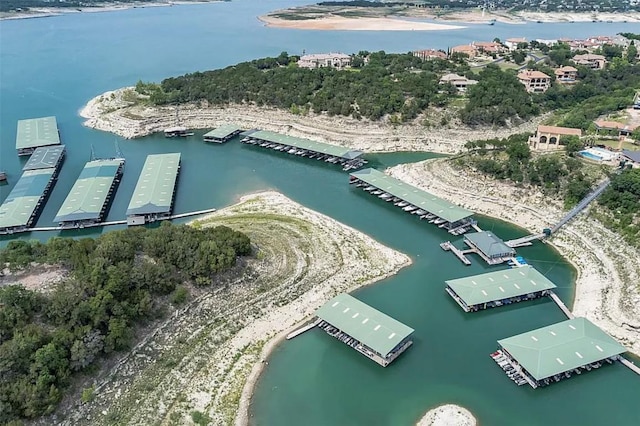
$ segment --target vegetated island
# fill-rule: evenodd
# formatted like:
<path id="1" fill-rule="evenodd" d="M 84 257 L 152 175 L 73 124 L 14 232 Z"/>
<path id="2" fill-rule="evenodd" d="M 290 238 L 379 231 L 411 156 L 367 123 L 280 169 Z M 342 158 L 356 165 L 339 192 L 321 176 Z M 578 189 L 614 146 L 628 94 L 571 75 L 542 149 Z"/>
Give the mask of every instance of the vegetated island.
<path id="1" fill-rule="evenodd" d="M 351 56 L 351 69 L 322 68 L 307 69 L 296 66 L 298 59 L 283 52 L 278 58 L 265 58 L 214 71 L 198 72 L 164 80 L 161 84 L 139 82 L 135 88 L 123 89 L 94 98 L 82 112 L 90 117 L 86 125 L 131 137 L 159 131 L 173 122 L 177 104 L 185 126 L 213 128 L 224 122 L 235 122 L 246 128 L 262 128 L 371 151 L 415 150 L 457 153 L 455 157 L 393 168 L 389 173 L 475 211 L 515 223 L 535 233 L 553 223 L 609 174 L 614 182 L 593 207 L 549 240 L 579 271 L 573 310 L 603 327 L 636 354 L 640 354 L 640 292 L 637 284 L 640 271 L 638 214 L 640 210 L 639 169 L 614 173 L 615 167 L 585 160 L 576 154 L 587 145 L 606 144 L 617 148 L 623 143 L 594 124 L 597 119 L 638 120 L 631 106 L 640 83 L 640 67 L 635 46 L 602 45 L 589 54 L 599 54 L 609 66 L 596 70 L 576 62 L 575 56 L 586 52 L 559 41 L 550 47 L 537 42 L 525 43 L 499 56 L 484 53 L 485 60 L 454 52 L 446 59 L 422 60 L 415 55 L 360 52 Z M 577 128 L 585 137 L 565 137 L 559 151 L 533 152 L 528 141 L 536 126 L 541 123 Z M 520 67 L 550 76 L 562 66 L 574 66 L 577 78 L 569 86 L 550 78 L 545 92 L 529 93 L 517 75 Z M 441 78 L 452 73 L 474 82 L 461 91 Z M 640 130 L 634 130 L 627 139 L 640 141 Z M 639 148 L 633 142 L 623 142 L 630 150 Z"/>
<path id="2" fill-rule="evenodd" d="M 81 1 L 73 0 L 66 1 L 58 0 L 3 0 L 0 4 L 0 20 L 7 19 L 17 19 L 38 18 L 54 16 L 69 13 L 86 13 L 111 11 L 128 9 L 133 8 L 156 7 L 170 6 L 182 4 L 189 4 L 204 3 L 224 1 L 232 1 L 230 0 L 181 0 L 177 1 L 165 0 L 85 0 Z"/>
<path id="3" fill-rule="evenodd" d="M 0 285 L 0 305 L 8 307 L 0 311 L 0 402 L 0 420 L 2 424 L 28 419 L 40 424 L 93 425 L 170 423 L 175 424 L 232 424 L 237 415 L 246 419 L 250 394 L 268 355 L 288 329 L 309 318 L 318 307 L 338 293 L 350 291 L 392 275 L 411 262 L 408 257 L 335 220 L 305 208 L 278 193 L 266 192 L 242 197 L 239 203 L 192 222 L 189 226 L 164 224 L 158 229 L 134 228 L 79 240 L 56 238 L 47 243 L 12 241 L 0 256 L 5 268 Z M 29 284 L 29 289 L 11 283 Z"/>
<path id="4" fill-rule="evenodd" d="M 386 1 L 348 0 L 346 1 L 329 1 L 274 11 L 260 17 L 260 20 L 273 27 L 320 30 L 427 30 L 456 29 L 446 27 L 452 23 L 487 23 L 500 22 L 512 24 L 531 22 L 640 22 L 640 7 L 620 0 L 610 2 L 605 8 L 598 3 L 584 2 L 573 0 L 567 2 L 535 0 L 526 4 L 512 0 L 500 0 L 490 3 L 480 0 L 429 0 L 413 1 L 392 0 Z"/>

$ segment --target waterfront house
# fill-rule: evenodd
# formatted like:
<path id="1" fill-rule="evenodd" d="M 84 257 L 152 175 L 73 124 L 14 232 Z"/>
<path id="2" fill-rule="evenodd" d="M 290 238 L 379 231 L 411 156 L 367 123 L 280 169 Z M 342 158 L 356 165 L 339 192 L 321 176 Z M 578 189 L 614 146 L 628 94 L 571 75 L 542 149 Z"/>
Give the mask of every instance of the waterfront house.
<path id="1" fill-rule="evenodd" d="M 566 84 L 574 84 L 577 80 L 577 76 L 578 70 L 571 66 L 563 66 L 556 69 L 554 72 L 556 79 L 559 83 Z"/>
<path id="2" fill-rule="evenodd" d="M 470 58 L 473 58 L 477 56 L 478 52 L 477 48 L 475 46 L 471 45 L 458 45 L 460 46 L 455 46 L 450 49 L 450 54 L 457 53 L 461 53 L 466 55 Z"/>
<path id="3" fill-rule="evenodd" d="M 587 54 L 575 55 L 572 60 L 578 65 L 582 65 L 592 69 L 603 69 L 605 66 L 607 61 L 603 55 L 600 55 L 588 53 Z"/>
<path id="4" fill-rule="evenodd" d="M 462 93 L 466 91 L 469 86 L 474 85 L 478 83 L 478 81 L 469 79 L 463 76 L 457 74 L 451 73 L 443 76 L 439 79 L 439 84 L 450 84 L 454 86 L 458 91 Z"/>
<path id="5" fill-rule="evenodd" d="M 507 38 L 504 43 L 505 46 L 511 51 L 516 50 L 519 43 L 528 43 L 526 38 L 520 38 Z"/>
<path id="6" fill-rule="evenodd" d="M 320 54 L 302 55 L 297 63 L 299 67 L 314 69 L 314 68 L 331 67 L 339 69 L 350 66 L 351 60 L 351 56 L 341 53 L 324 53 Z"/>
<path id="7" fill-rule="evenodd" d="M 444 51 L 440 50 L 430 49 L 421 50 L 412 52 L 413 55 L 422 59 L 422 60 L 443 59 L 447 59 L 447 55 Z"/>
<path id="8" fill-rule="evenodd" d="M 539 71 L 533 70 L 524 70 L 519 72 L 517 76 L 520 82 L 525 85 L 527 92 L 532 93 L 541 93 L 546 91 L 551 85 L 551 77 Z"/>
<path id="9" fill-rule="evenodd" d="M 479 52 L 487 54 L 498 54 L 503 53 L 506 49 L 502 44 L 495 42 L 474 42 L 473 45 Z"/>
<path id="10" fill-rule="evenodd" d="M 541 150 L 558 149 L 562 145 L 561 140 L 564 137 L 573 136 L 582 137 L 582 129 L 553 126 L 539 125 L 535 134 L 529 138 L 529 144 L 532 149 Z"/>

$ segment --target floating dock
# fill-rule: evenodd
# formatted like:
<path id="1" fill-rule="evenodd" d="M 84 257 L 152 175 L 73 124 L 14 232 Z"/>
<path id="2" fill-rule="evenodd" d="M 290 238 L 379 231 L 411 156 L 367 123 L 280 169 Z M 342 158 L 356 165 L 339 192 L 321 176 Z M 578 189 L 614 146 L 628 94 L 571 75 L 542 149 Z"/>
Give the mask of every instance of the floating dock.
<path id="1" fill-rule="evenodd" d="M 366 162 L 362 157 L 364 153 L 362 151 L 352 150 L 348 148 L 290 136 L 268 131 L 259 130 L 251 132 L 241 140 L 244 143 L 258 146 L 290 154 L 335 164 L 339 164 L 343 166 L 343 170 L 348 170 L 357 169 L 363 166 Z"/>
<path id="2" fill-rule="evenodd" d="M 51 116 L 47 117 L 19 120 L 17 124 L 16 149 L 19 156 L 30 155 L 36 148 L 40 147 L 60 144 L 60 140 L 56 117 Z"/>
<path id="3" fill-rule="evenodd" d="M 556 285 L 529 264 L 521 267 L 492 272 L 453 280 L 447 280 L 445 290 L 460 306 L 466 312 L 472 312 L 538 298 L 549 295 Z"/>
<path id="4" fill-rule="evenodd" d="M 34 150 L 29 159 L 23 168 L 23 171 L 53 168 L 59 168 L 64 158 L 66 150 L 64 145 L 51 145 L 53 146 L 40 147 Z"/>
<path id="5" fill-rule="evenodd" d="M 501 239 L 491 232 L 485 231 L 481 231 L 464 235 L 464 241 L 471 249 L 463 251 L 464 254 L 473 253 L 478 254 L 488 265 L 495 265 L 507 262 L 512 261 L 516 255 L 516 250 L 508 245 Z"/>
<path id="6" fill-rule="evenodd" d="M 49 168 L 25 171 L 0 207 L 0 235 L 12 234 L 16 233 L 29 231 L 36 221 L 56 180 L 58 170 L 57 166 Z"/>
<path id="7" fill-rule="evenodd" d="M 125 161 L 122 157 L 113 159 L 102 159 L 90 161 L 86 164 L 77 180 L 63 203 L 54 220 L 64 229 L 75 228 L 80 228 L 101 223 L 105 218 L 111 199 L 118 185 L 124 168 Z"/>
<path id="8" fill-rule="evenodd" d="M 607 363 L 611 364 L 622 357 L 619 356 L 627 350 L 613 338 L 586 319 L 579 317 L 497 341 L 501 349 L 491 354 L 493 358 L 511 379 L 519 385 L 528 383 L 534 388 L 545 386 L 584 372 L 599 368 Z"/>
<path id="9" fill-rule="evenodd" d="M 236 136 L 240 134 L 243 130 L 235 125 L 231 124 L 225 124 L 203 135 L 203 139 L 205 142 L 222 143 L 226 142 Z"/>
<path id="10" fill-rule="evenodd" d="M 333 298 L 316 311 L 316 315 L 321 320 L 318 326 L 327 333 L 384 367 L 392 362 L 412 344 L 411 336 L 414 330 L 398 321 L 347 294 L 343 293 Z"/>
<path id="11" fill-rule="evenodd" d="M 177 180 L 180 169 L 180 153 L 148 155 L 135 188 L 126 213 L 128 225 L 139 225 L 160 220 L 170 219 L 172 211 Z"/>
<path id="12" fill-rule="evenodd" d="M 459 235 L 469 230 L 475 222 L 471 218 L 472 212 L 415 187 L 372 168 L 350 173 L 349 183 L 355 185 L 387 202 L 391 202 L 404 211 L 416 215 L 425 220 L 447 230 L 454 235 Z"/>

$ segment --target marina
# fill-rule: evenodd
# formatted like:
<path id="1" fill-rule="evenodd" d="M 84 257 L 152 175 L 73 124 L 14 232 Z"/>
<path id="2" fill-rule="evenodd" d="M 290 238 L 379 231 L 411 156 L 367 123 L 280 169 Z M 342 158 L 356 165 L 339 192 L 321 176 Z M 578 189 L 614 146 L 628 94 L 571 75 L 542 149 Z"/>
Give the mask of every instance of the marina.
<path id="1" fill-rule="evenodd" d="M 446 285 L 445 290 L 458 304 L 466 312 L 472 312 L 511 304 L 543 297 L 549 295 L 551 289 L 556 288 L 555 284 L 530 265 L 492 272 L 478 275 L 445 281 Z"/>
<path id="2" fill-rule="evenodd" d="M 29 159 L 24 166 L 22 170 L 25 171 L 52 168 L 59 168 L 63 161 L 66 153 L 66 149 L 64 145 L 51 145 L 53 146 L 40 147 L 34 150 Z"/>
<path id="3" fill-rule="evenodd" d="M 11 234 L 28 231 L 30 227 L 34 225 L 55 182 L 59 170 L 58 166 L 49 168 L 37 169 L 24 171 L 22 175 L 14 187 L 0 207 L 0 235 Z"/>
<path id="4" fill-rule="evenodd" d="M 19 156 L 30 155 L 39 147 L 54 145 L 58 145 L 61 143 L 57 123 L 56 117 L 50 116 L 48 117 L 36 118 L 19 120 L 17 124 L 16 149 Z"/>
<path id="5" fill-rule="evenodd" d="M 220 143 L 224 143 L 236 136 L 240 134 L 243 130 L 237 126 L 233 124 L 224 124 L 217 128 L 208 132 L 203 135 L 203 139 L 205 142 Z"/>
<path id="6" fill-rule="evenodd" d="M 385 368 L 408 348 L 412 345 L 411 335 L 415 330 L 362 302 L 346 293 L 342 293 L 327 302 L 316 311 L 316 315 L 321 321 L 317 326 L 331 336 L 341 341 Z"/>
<path id="7" fill-rule="evenodd" d="M 146 223 L 169 219 L 172 212 L 177 180 L 180 169 L 181 153 L 153 154 L 147 156 L 126 213 L 128 225 L 140 225 Z"/>
<path id="8" fill-rule="evenodd" d="M 498 351 L 494 352 L 491 356 L 512 380 L 518 385 L 527 384 L 534 388 L 545 386 L 569 378 L 573 375 L 599 368 L 607 363 L 611 364 L 620 358 L 627 349 L 598 327 L 585 318 L 579 317 L 497 341 L 500 347 Z"/>
<path id="9" fill-rule="evenodd" d="M 100 159 L 87 162 L 54 219 L 63 229 L 78 228 L 83 228 L 88 225 L 98 224 L 103 221 L 113 195 L 116 190 L 123 172 L 125 162 L 125 158 L 115 158 L 113 159 Z"/>
<path id="10" fill-rule="evenodd" d="M 342 165 L 345 171 L 361 168 L 366 162 L 362 157 L 364 153 L 360 151 L 307 139 L 284 135 L 270 131 L 256 130 L 247 134 L 241 141 L 242 143 L 254 145 L 273 150 L 329 163 Z"/>
<path id="11" fill-rule="evenodd" d="M 442 228 L 454 235 L 459 235 L 469 230 L 475 222 L 471 217 L 474 213 L 422 190 L 383 173 L 373 168 L 370 168 L 350 173 L 349 183 L 354 185 L 387 202 L 391 203 L 405 211 Z"/>

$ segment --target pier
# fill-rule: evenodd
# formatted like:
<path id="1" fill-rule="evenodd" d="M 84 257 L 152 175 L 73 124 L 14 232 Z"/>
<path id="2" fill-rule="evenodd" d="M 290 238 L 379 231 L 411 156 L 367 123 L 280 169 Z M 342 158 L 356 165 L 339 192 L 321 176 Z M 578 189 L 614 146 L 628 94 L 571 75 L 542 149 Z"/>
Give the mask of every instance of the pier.
<path id="1" fill-rule="evenodd" d="M 350 173 L 349 183 L 354 185 L 386 202 L 392 203 L 407 213 L 415 215 L 424 220 L 446 230 L 453 235 L 460 235 L 469 230 L 475 222 L 471 217 L 474 213 L 397 179 L 387 175 L 373 168 L 370 168 Z"/>
<path id="2" fill-rule="evenodd" d="M 317 310 L 316 314 L 320 322 L 317 326 L 328 334 L 346 344 L 383 367 L 387 366 L 412 345 L 411 335 L 415 330 L 345 293 L 342 293 L 330 300 Z"/>
<path id="3" fill-rule="evenodd" d="M 468 266 L 471 265 L 471 261 L 466 257 L 465 253 L 454 246 L 450 241 L 447 241 L 442 243 L 441 242 L 440 246 L 443 250 L 448 251 L 452 251 L 454 255 L 466 265 Z"/>
<path id="4" fill-rule="evenodd" d="M 148 155 L 126 212 L 128 225 L 136 225 L 170 219 L 174 201 L 177 181 L 180 168 L 180 153 Z"/>
<path id="5" fill-rule="evenodd" d="M 569 319 L 571 319 L 575 318 L 571 311 L 568 308 L 556 294 L 552 291 L 550 291 L 548 295 L 556 304 Z"/>
<path id="6" fill-rule="evenodd" d="M 342 165 L 344 171 L 361 168 L 366 162 L 362 157 L 364 152 L 343 147 L 291 136 L 279 134 L 274 132 L 258 130 L 250 132 L 241 140 L 242 143 L 259 146 L 277 151 L 308 158 L 329 163 Z"/>
<path id="7" fill-rule="evenodd" d="M 314 328 L 319 325 L 322 321 L 322 320 L 318 318 L 314 321 L 299 328 L 288 334 L 286 337 L 287 340 L 290 340 Z"/>
<path id="8" fill-rule="evenodd" d="M 462 252 L 463 254 L 474 253 L 478 255 L 489 265 L 495 265 L 510 261 L 515 257 L 516 253 L 515 249 L 509 246 L 501 239 L 491 232 L 484 231 L 466 234 L 464 237 L 464 243 L 470 248 Z"/>
<path id="9" fill-rule="evenodd" d="M 640 368 L 631 361 L 621 356 L 620 355 L 619 360 L 624 366 L 625 366 L 637 374 L 640 375 Z"/>

